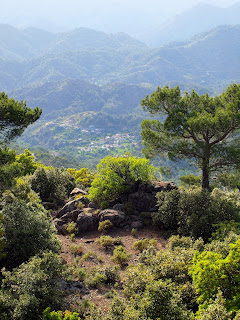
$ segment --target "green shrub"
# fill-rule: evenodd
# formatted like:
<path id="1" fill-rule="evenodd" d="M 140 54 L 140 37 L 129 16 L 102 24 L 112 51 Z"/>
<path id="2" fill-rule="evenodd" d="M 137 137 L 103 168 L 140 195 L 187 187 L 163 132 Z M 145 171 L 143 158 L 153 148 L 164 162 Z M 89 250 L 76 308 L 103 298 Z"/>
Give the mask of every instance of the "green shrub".
<path id="1" fill-rule="evenodd" d="M 99 222 L 98 232 L 99 231 L 103 233 L 107 233 L 107 231 L 111 228 L 112 228 L 113 225 L 112 222 L 108 221 L 110 220 L 104 220 L 106 221 Z"/>
<path id="2" fill-rule="evenodd" d="M 145 239 L 141 240 L 138 240 L 133 244 L 132 249 L 135 250 L 142 252 L 144 250 L 150 247 L 156 247 L 157 244 L 157 240 L 153 239 Z"/>
<path id="3" fill-rule="evenodd" d="M 3 193 L 2 210 L 4 234 L 7 246 L 6 250 L 7 254 L 6 260 L 6 265 L 12 267 L 17 266 L 23 262 L 28 260 L 31 256 L 38 254 L 40 251 L 49 249 L 57 252 L 60 248 L 60 243 L 57 237 L 55 228 L 52 219 L 40 203 L 40 201 L 36 193 L 31 190 L 29 185 L 26 181 L 19 179 L 16 186 L 11 193 L 10 191 Z"/>
<path id="4" fill-rule="evenodd" d="M 84 262 L 86 260 L 91 260 L 95 258 L 96 256 L 96 254 L 91 251 L 88 251 L 88 252 L 84 254 L 81 258 L 81 262 Z"/>
<path id="5" fill-rule="evenodd" d="M 69 237 L 71 241 L 74 241 L 75 239 L 75 233 L 71 233 Z"/>
<path id="6" fill-rule="evenodd" d="M 15 185 L 15 180 L 17 177 L 21 177 L 29 174 L 33 174 L 38 167 L 42 165 L 34 161 L 34 157 L 30 151 L 26 149 L 22 154 L 16 156 L 15 150 L 12 150 L 6 147 L 0 149 L 0 193 L 4 192 L 3 191 L 12 187 Z"/>
<path id="7" fill-rule="evenodd" d="M 190 236 L 196 238 L 202 237 L 204 240 L 208 240 L 215 229 L 214 225 L 219 223 L 222 221 L 239 220 L 240 215 L 239 214 L 240 211 L 238 195 L 235 193 L 227 193 L 215 188 L 211 194 L 211 192 L 197 188 L 187 190 L 183 189 L 179 190 L 172 190 L 168 192 L 162 192 L 157 195 L 159 208 L 158 212 L 153 217 L 153 221 L 154 225 L 164 228 L 172 232 L 176 232 L 181 235 Z"/>
<path id="8" fill-rule="evenodd" d="M 229 254 L 230 246 L 230 244 L 234 243 L 238 240 L 240 239 L 240 235 L 235 234 L 234 232 L 230 232 L 226 238 L 221 241 L 222 240 L 214 240 L 209 243 L 205 244 L 204 249 L 204 251 L 211 251 L 216 253 L 220 253 L 224 258 Z M 201 251 L 203 251 L 202 249 Z"/>
<path id="9" fill-rule="evenodd" d="M 85 279 L 86 275 L 86 270 L 83 268 L 78 267 L 75 269 L 75 273 L 77 276 L 79 281 L 83 281 Z"/>
<path id="10" fill-rule="evenodd" d="M 137 237 L 137 229 L 133 228 L 132 227 L 131 234 L 133 237 Z"/>
<path id="11" fill-rule="evenodd" d="M 72 221 L 68 223 L 66 228 L 67 232 L 71 234 L 77 231 L 76 224 L 74 221 Z"/>
<path id="12" fill-rule="evenodd" d="M 97 202 L 102 208 L 106 208 L 111 200 L 113 200 L 129 189 L 130 185 L 133 183 L 145 182 L 149 181 L 152 177 L 154 170 L 153 166 L 150 165 L 148 160 L 141 158 L 136 158 L 131 156 L 127 156 L 113 157 L 109 156 L 101 160 L 100 164 L 97 165 L 97 173 L 92 183 L 89 193 L 89 199 L 94 202 Z"/>
<path id="13" fill-rule="evenodd" d="M 215 300 L 212 300 L 212 298 L 209 302 L 209 305 L 207 305 L 198 312 L 198 319 L 201 320 L 215 320 L 217 315 L 217 318 L 223 320 L 227 320 L 232 319 L 233 314 L 232 313 L 227 311 L 225 306 L 226 302 L 224 298 L 223 297 L 221 292 L 218 292 L 217 296 L 216 296 Z"/>
<path id="14" fill-rule="evenodd" d="M 113 257 L 111 259 L 115 262 L 122 266 L 126 264 L 129 261 L 130 255 L 131 254 L 127 253 L 124 247 L 120 245 L 121 246 L 119 246 L 115 249 L 113 253 Z"/>
<path id="15" fill-rule="evenodd" d="M 110 236 L 101 236 L 100 238 L 96 240 L 96 243 L 99 244 L 105 248 L 107 248 L 113 246 L 113 242 L 115 240 Z"/>
<path id="16" fill-rule="evenodd" d="M 41 167 L 36 170 L 30 179 L 31 185 L 33 190 L 39 194 L 40 198 L 44 201 L 62 200 L 69 196 L 70 193 L 75 186 L 74 177 L 64 169 L 53 168 L 49 168 Z"/>
<path id="17" fill-rule="evenodd" d="M 42 320 L 81 320 L 78 313 L 75 312 L 73 313 L 67 310 L 63 311 L 65 312 L 59 311 L 52 311 L 50 310 L 52 309 L 48 308 L 43 312 L 43 316 Z"/>
<path id="18" fill-rule="evenodd" d="M 240 265 L 240 239 L 235 243 L 230 245 L 229 253 L 225 258 L 219 253 L 204 251 L 202 253 L 196 252 L 189 272 L 193 279 L 196 290 L 199 295 L 198 301 L 200 304 L 200 308 L 204 305 L 209 305 L 210 299 L 215 299 L 220 289 L 224 299 L 226 299 L 226 309 L 229 311 L 239 311 L 240 299 L 239 291 L 240 281 L 239 273 Z"/>
<path id="19" fill-rule="evenodd" d="M 215 229 L 216 228 L 215 232 L 213 232 L 212 236 L 212 240 L 223 240 L 228 236 L 230 232 L 233 232 L 240 235 L 240 222 L 237 222 L 233 220 L 229 221 L 224 221 L 214 225 Z"/>
<path id="20" fill-rule="evenodd" d="M 79 245 L 75 244 L 71 244 L 70 247 L 70 252 L 74 254 L 75 256 L 77 255 L 81 255 L 82 253 L 82 244 L 77 244 Z"/>
<path id="21" fill-rule="evenodd" d="M 85 282 L 86 282 L 87 286 L 91 288 L 96 288 L 101 284 L 105 284 L 107 279 L 106 275 L 98 271 L 94 268 L 91 268 L 90 273 L 89 273 L 87 278 Z"/>
<path id="22" fill-rule="evenodd" d="M 105 284 L 114 284 L 119 278 L 118 273 L 119 269 L 120 268 L 116 266 L 110 267 L 112 266 L 105 266 L 105 267 L 100 269 L 102 274 L 103 273 L 106 277 L 106 278 Z"/>
<path id="23" fill-rule="evenodd" d="M 115 246 L 119 246 L 120 245 L 124 246 L 123 243 L 122 238 L 118 236 L 118 237 L 113 239 L 113 243 Z"/>
<path id="24" fill-rule="evenodd" d="M 5 319 L 28 320 L 39 320 L 42 313 L 48 306 L 58 309 L 63 306 L 63 291 L 58 288 L 58 283 L 62 273 L 63 267 L 60 257 L 50 252 L 45 252 L 39 256 L 32 257 L 29 262 L 21 264 L 18 268 L 13 269 L 11 272 L 4 270 L 2 272 L 3 276 L 2 285 L 2 302 L 6 315 Z"/>
<path id="25" fill-rule="evenodd" d="M 174 250 L 175 248 L 179 248 L 179 247 L 183 248 L 188 249 L 193 247 L 193 243 L 194 243 L 191 237 L 181 237 L 178 235 L 174 235 L 169 238 L 167 243 L 166 248 L 170 250 Z"/>

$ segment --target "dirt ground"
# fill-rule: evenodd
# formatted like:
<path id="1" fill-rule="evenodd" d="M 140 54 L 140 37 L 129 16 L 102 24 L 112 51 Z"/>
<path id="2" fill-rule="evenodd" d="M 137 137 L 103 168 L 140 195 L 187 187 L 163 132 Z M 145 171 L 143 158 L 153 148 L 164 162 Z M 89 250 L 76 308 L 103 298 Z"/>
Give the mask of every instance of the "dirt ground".
<path id="1" fill-rule="evenodd" d="M 116 264 L 111 259 L 114 248 L 106 250 L 95 242 L 101 235 L 101 233 L 97 231 L 91 231 L 75 237 L 73 241 L 71 240 L 70 235 L 64 236 L 59 234 L 59 238 L 62 244 L 61 256 L 65 264 L 69 266 L 75 262 L 76 266 L 76 257 L 79 257 L 77 265 L 79 267 L 83 267 L 88 271 L 94 267 L 114 266 Z M 130 253 L 130 258 L 128 264 L 137 264 L 139 252 L 133 250 L 132 247 L 137 240 L 148 238 L 149 239 L 157 239 L 157 249 L 159 250 L 165 247 L 166 241 L 159 230 L 152 228 L 145 228 L 137 231 L 137 235 L 133 236 L 130 230 L 118 229 L 114 229 L 108 232 L 108 235 L 115 239 L 120 237 L 123 244 L 127 252 Z M 106 312 L 111 302 L 111 295 L 108 293 L 112 291 L 112 286 L 98 286 L 98 289 L 89 289 L 89 294 L 72 294 L 69 298 L 74 309 L 85 300 L 88 300 L 94 303 L 101 308 L 103 312 Z M 78 255 L 74 255 L 71 251 L 71 245 L 81 245 L 81 253 Z M 85 260 L 83 263 L 80 258 L 89 251 L 93 253 L 93 258 Z M 124 276 L 125 272 L 125 268 L 122 268 L 119 273 L 120 277 L 120 284 Z"/>

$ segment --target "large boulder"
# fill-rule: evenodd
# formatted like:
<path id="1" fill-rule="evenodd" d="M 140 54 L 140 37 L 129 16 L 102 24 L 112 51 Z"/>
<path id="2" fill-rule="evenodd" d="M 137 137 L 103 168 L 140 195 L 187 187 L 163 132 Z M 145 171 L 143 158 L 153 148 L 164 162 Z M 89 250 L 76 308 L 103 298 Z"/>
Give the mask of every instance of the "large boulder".
<path id="1" fill-rule="evenodd" d="M 90 212 L 86 210 L 83 210 L 78 216 L 76 222 L 76 226 L 78 230 L 79 233 L 82 232 L 97 230 L 99 222 L 99 219 L 97 214 L 93 212 Z"/>
<path id="2" fill-rule="evenodd" d="M 87 192 L 83 190 L 78 188 L 75 188 L 71 191 L 70 196 L 70 197 L 74 197 L 80 194 L 83 195 L 87 195 L 88 193 Z"/>
<path id="3" fill-rule="evenodd" d="M 89 200 L 83 196 L 79 198 L 71 201 L 67 202 L 60 211 L 56 214 L 56 218 L 60 218 L 61 217 L 65 214 L 73 211 L 77 209 L 81 209 L 81 207 L 86 206 L 89 202 Z"/>
<path id="4" fill-rule="evenodd" d="M 172 182 L 155 181 L 151 181 L 149 182 L 144 184 L 140 184 L 137 191 L 128 194 L 128 196 L 127 201 L 123 207 L 123 211 L 128 208 L 130 207 L 134 208 L 133 213 L 134 214 L 144 212 L 152 212 L 157 211 L 157 203 L 156 194 L 161 191 L 169 191 L 173 189 L 177 189 L 177 186 Z"/>
<path id="5" fill-rule="evenodd" d="M 108 220 L 116 227 L 120 227 L 124 226 L 128 222 L 129 218 L 126 216 L 124 212 L 116 210 L 110 209 L 104 209 L 106 210 L 102 210 L 99 214 L 99 220 L 102 221 Z"/>

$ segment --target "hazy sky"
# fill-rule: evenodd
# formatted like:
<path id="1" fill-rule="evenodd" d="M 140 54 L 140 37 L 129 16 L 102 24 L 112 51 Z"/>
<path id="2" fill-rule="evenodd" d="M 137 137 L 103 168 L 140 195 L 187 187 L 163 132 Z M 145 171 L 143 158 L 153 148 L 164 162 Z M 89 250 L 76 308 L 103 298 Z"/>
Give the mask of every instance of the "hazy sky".
<path id="1" fill-rule="evenodd" d="M 45 24 L 47 27 L 47 20 L 50 28 L 54 26 L 64 27 L 68 29 L 83 26 L 95 28 L 102 30 L 108 29 L 111 24 L 114 31 L 126 31 L 128 25 L 131 25 L 132 29 L 135 22 L 142 21 L 142 24 L 147 23 L 148 27 L 154 27 L 158 21 L 161 23 L 170 17 L 198 4 L 198 3 L 203 2 L 219 6 L 229 6 L 240 1 L 240 0 L 206 0 L 204 1 L 198 0 L 111 0 L 0 0 L 1 6 L 0 19 L 0 23 L 10 23 L 22 27 L 30 25 L 40 26 Z M 152 26 L 149 25 L 152 21 Z"/>

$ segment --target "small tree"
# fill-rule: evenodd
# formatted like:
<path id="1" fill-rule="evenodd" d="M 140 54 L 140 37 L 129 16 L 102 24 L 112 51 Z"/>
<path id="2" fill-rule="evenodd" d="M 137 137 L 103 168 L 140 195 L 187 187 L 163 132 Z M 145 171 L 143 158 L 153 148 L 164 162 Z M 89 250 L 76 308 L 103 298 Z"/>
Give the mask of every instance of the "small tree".
<path id="1" fill-rule="evenodd" d="M 191 94 L 185 92 L 182 97 L 179 87 L 171 89 L 169 87 L 159 88 L 150 97 L 148 95 L 141 103 L 145 111 L 149 111 L 153 115 L 161 116 L 163 120 L 144 120 L 142 123 L 142 133 L 143 144 L 145 145 L 144 152 L 146 156 L 151 157 L 163 152 L 167 152 L 170 159 L 174 160 L 184 158 L 196 160 L 199 167 L 202 171 L 202 188 L 209 189 L 209 179 L 210 173 L 226 166 L 229 167 L 238 165 L 240 161 L 239 136 L 237 131 L 240 127 L 240 85 L 233 84 L 228 87 L 226 91 L 217 97 L 211 97 L 207 94 L 199 96 L 193 89 Z"/>
<path id="2" fill-rule="evenodd" d="M 38 107 L 33 109 L 26 107 L 26 102 L 19 102 L 13 99 L 9 99 L 7 95 L 3 91 L 0 95 L 0 142 L 6 142 L 13 139 L 18 136 L 22 134 L 25 128 L 32 123 L 39 119 L 42 111 Z"/>
<path id="3" fill-rule="evenodd" d="M 102 207 L 106 207 L 110 201 L 115 199 L 123 193 L 129 190 L 131 184 L 139 182 L 147 182 L 152 178 L 154 170 L 153 166 L 149 164 L 149 160 L 142 158 L 136 158 L 132 156 L 128 156 L 114 157 L 109 156 L 101 160 L 101 163 L 97 165 L 97 173 L 92 183 L 89 193 L 89 199 L 92 201 L 96 201 Z"/>

